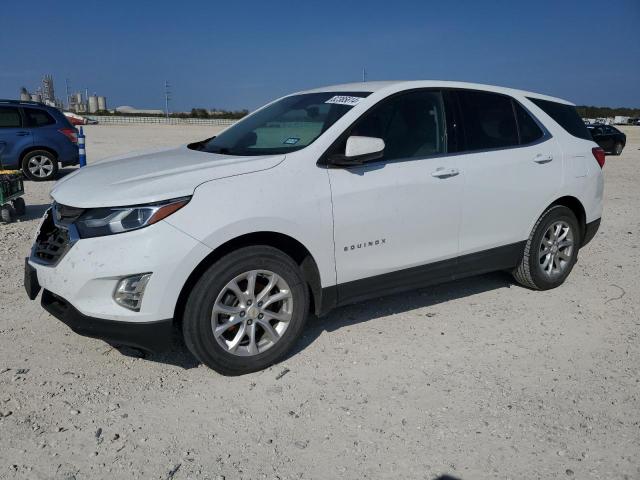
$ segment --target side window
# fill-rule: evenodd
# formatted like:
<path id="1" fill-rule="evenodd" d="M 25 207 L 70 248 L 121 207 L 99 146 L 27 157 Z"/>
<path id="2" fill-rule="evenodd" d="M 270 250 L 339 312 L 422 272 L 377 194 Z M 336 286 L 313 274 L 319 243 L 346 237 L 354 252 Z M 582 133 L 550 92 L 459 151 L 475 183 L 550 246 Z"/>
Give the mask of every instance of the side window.
<path id="1" fill-rule="evenodd" d="M 21 128 L 21 119 L 20 114 L 18 109 L 14 107 L 0 107 L 0 128 Z"/>
<path id="2" fill-rule="evenodd" d="M 543 137 L 544 133 L 532 117 L 519 103 L 514 101 L 513 103 L 516 111 L 516 117 L 520 139 L 520 143 L 524 145 L 532 143 Z"/>
<path id="3" fill-rule="evenodd" d="M 31 108 L 24 109 L 26 116 L 28 120 L 28 124 L 33 127 L 40 127 L 56 123 L 52 116 L 45 111 Z"/>
<path id="4" fill-rule="evenodd" d="M 487 92 L 471 91 L 460 91 L 458 95 L 466 139 L 466 150 L 482 150 L 515 146 L 519 144 L 518 133 L 511 98 L 507 96 Z"/>
<path id="5" fill-rule="evenodd" d="M 368 136 L 382 138 L 385 143 L 384 160 L 420 158 L 446 153 L 446 128 L 445 113 L 442 93 L 438 91 L 429 91 L 425 90 L 398 95 L 375 106 L 368 112 L 352 127 L 350 135 Z"/>

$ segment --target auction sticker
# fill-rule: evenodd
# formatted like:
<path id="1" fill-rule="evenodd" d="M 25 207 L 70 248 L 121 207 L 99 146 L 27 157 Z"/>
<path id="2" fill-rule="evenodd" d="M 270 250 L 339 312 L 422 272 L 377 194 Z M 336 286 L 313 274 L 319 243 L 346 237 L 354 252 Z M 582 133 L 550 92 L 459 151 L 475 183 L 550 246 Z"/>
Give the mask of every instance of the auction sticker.
<path id="1" fill-rule="evenodd" d="M 358 104 L 363 98 L 362 97 L 348 96 L 340 95 L 336 95 L 324 102 L 327 104 L 336 104 L 350 106 L 354 106 Z"/>

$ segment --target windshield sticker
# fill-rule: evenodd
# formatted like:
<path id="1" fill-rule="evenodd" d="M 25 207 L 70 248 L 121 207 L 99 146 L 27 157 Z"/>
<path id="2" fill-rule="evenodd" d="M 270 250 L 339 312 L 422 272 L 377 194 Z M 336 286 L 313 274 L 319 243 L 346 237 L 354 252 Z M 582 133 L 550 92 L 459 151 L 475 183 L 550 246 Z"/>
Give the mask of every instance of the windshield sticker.
<path id="1" fill-rule="evenodd" d="M 297 144 L 300 140 L 300 138 L 296 137 L 289 137 L 282 143 L 289 145 L 293 145 Z"/>
<path id="2" fill-rule="evenodd" d="M 355 106 L 364 98 L 360 97 L 348 96 L 340 95 L 336 95 L 324 102 L 327 104 L 336 104 L 350 106 Z"/>

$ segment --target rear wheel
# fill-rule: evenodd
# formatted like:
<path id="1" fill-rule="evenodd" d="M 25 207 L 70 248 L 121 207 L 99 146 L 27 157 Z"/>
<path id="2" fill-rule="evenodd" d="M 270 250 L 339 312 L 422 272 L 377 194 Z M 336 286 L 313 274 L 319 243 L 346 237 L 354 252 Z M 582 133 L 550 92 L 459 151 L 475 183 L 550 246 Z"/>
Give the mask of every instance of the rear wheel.
<path id="1" fill-rule="evenodd" d="M 577 259 L 581 236 L 578 222 L 574 213 L 565 206 L 558 205 L 550 208 L 542 215 L 536 224 L 526 244 L 523 256 L 520 263 L 513 272 L 515 279 L 522 285 L 533 289 L 544 290 L 554 288 L 562 284 L 570 273 Z"/>
<path id="2" fill-rule="evenodd" d="M 25 155 L 22 162 L 22 169 L 26 177 L 34 181 L 46 181 L 54 179 L 58 171 L 58 161 L 52 153 L 44 150 L 36 150 Z"/>
<path id="3" fill-rule="evenodd" d="M 618 142 L 614 145 L 614 154 L 617 156 L 621 155 L 622 151 L 623 151 L 623 147 L 622 143 Z"/>
<path id="4" fill-rule="evenodd" d="M 240 249 L 225 256 L 209 268 L 198 281 L 188 297 L 183 319 L 183 333 L 186 345 L 197 358 L 211 368 L 224 375 L 239 375 L 263 369 L 282 359 L 293 346 L 303 330 L 309 307 L 308 291 L 298 265 L 283 252 L 269 246 L 253 246 Z"/>
<path id="5" fill-rule="evenodd" d="M 8 204 L 7 204 L 0 206 L 0 219 L 2 222 L 9 223 L 13 222 L 15 219 L 15 210 L 12 205 Z"/>

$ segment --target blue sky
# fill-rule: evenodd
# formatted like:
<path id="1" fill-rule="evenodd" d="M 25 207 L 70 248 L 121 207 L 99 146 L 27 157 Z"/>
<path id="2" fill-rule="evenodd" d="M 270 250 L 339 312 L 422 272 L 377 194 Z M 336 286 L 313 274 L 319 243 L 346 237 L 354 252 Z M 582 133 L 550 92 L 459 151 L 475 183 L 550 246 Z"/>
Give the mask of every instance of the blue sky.
<path id="1" fill-rule="evenodd" d="M 359 80 L 365 66 L 370 80 L 397 79 L 438 79 L 470 81 L 516 87 L 562 97 L 580 104 L 640 107 L 640 0 L 582 1 L 383 1 L 224 1 L 87 1 L 62 4 L 46 1 L 21 2 L 4 0 L 0 20 L 0 97 L 15 98 L 21 85 L 34 89 L 44 72 L 53 74 L 58 95 L 64 95 L 64 79 L 69 78 L 72 88 L 108 96 L 109 106 L 128 105 L 150 108 L 164 108 L 164 79 L 170 80 L 173 93 L 172 110 L 186 110 L 194 106 L 252 109 L 277 96 L 305 88 Z"/>

